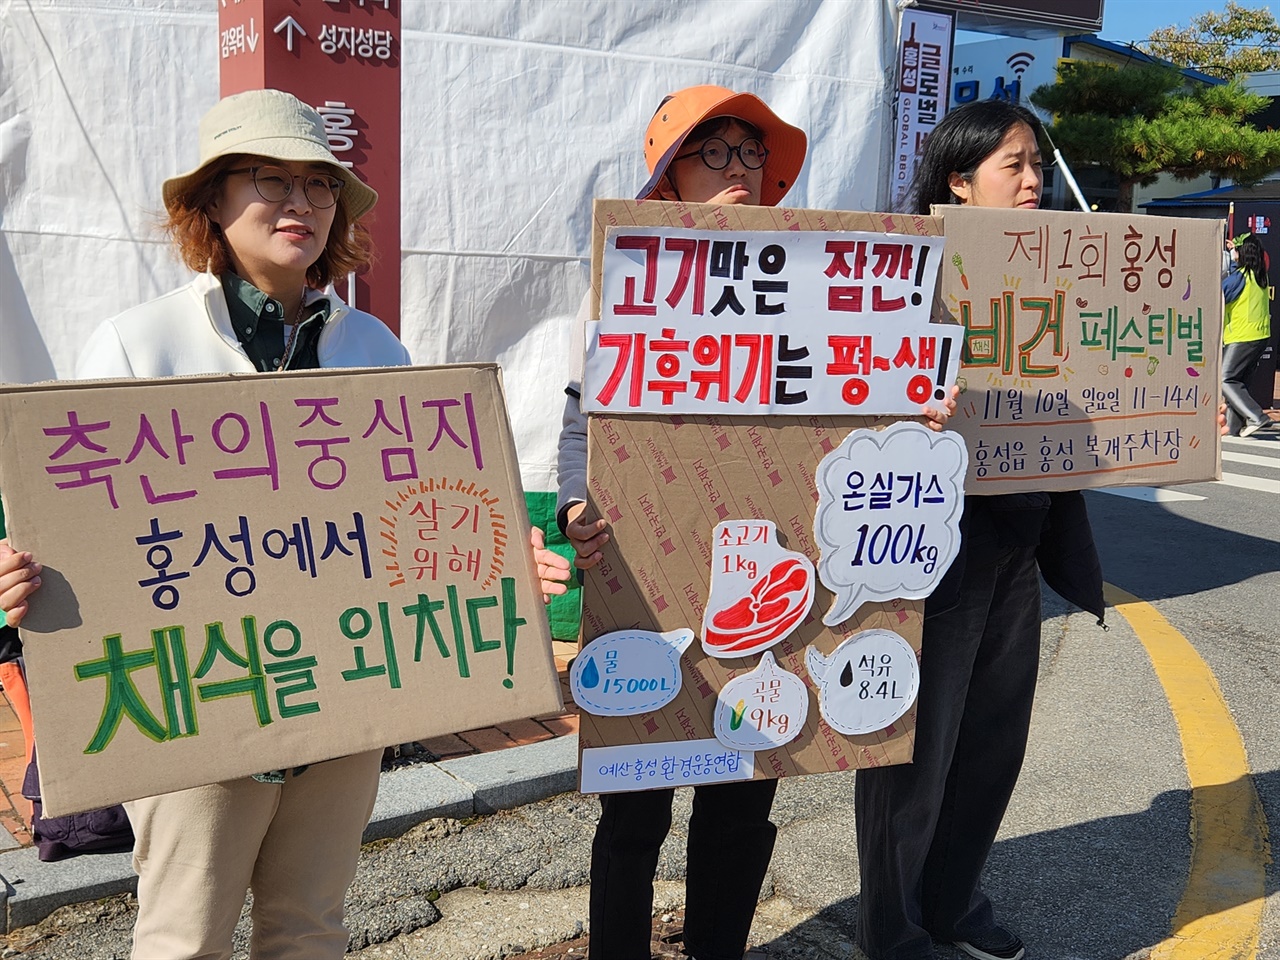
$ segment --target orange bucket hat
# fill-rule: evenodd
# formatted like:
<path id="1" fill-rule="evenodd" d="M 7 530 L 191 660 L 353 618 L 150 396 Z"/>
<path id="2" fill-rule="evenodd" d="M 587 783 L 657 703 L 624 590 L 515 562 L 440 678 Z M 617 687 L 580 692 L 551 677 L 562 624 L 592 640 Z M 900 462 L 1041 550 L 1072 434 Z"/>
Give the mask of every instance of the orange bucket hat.
<path id="1" fill-rule="evenodd" d="M 701 85 L 680 90 L 665 99 L 648 125 L 645 137 L 645 160 L 652 175 L 636 198 L 640 200 L 653 198 L 661 180 L 689 134 L 704 120 L 724 116 L 740 119 L 759 129 L 768 153 L 763 169 L 761 203 L 768 206 L 777 205 L 793 185 L 803 165 L 807 150 L 807 137 L 803 131 L 781 120 L 760 98 L 748 93 L 738 93 L 715 85 Z"/>

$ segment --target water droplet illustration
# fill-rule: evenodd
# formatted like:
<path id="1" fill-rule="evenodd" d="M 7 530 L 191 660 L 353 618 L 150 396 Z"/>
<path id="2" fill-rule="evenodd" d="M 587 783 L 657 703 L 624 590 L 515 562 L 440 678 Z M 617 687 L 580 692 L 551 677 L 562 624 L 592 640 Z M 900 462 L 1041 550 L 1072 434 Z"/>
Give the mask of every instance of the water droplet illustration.
<path id="1" fill-rule="evenodd" d="M 589 657 L 586 664 L 583 669 L 579 679 L 579 685 L 586 689 L 592 689 L 599 685 L 600 679 L 600 675 L 593 656 Z"/>

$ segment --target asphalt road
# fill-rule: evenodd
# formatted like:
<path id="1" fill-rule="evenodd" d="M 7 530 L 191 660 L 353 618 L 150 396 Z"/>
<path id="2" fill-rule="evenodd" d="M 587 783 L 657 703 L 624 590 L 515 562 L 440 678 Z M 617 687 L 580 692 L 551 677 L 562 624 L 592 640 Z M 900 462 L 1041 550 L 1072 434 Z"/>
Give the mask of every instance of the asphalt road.
<path id="1" fill-rule="evenodd" d="M 1133 622 L 1110 610 L 1106 632 L 1050 594 L 1046 598 L 1040 685 L 1027 764 L 984 881 L 1002 921 L 1024 936 L 1032 960 L 1105 960 L 1154 957 L 1280 960 L 1280 876 L 1263 839 L 1222 849 L 1265 823 L 1273 837 L 1280 835 L 1280 628 L 1280 441 L 1279 437 L 1225 443 L 1227 482 L 1186 486 L 1161 494 L 1089 494 L 1089 505 L 1108 582 L 1149 604 L 1149 618 Z M 348 904 L 355 957 L 401 960 L 491 960 L 582 937 L 587 917 L 586 872 L 596 801 L 567 795 L 468 823 L 433 821 L 401 838 L 367 847 Z M 835 775 L 783 781 L 774 813 L 781 833 L 751 939 L 768 957 L 849 958 L 858 885 L 853 847 L 852 777 Z M 132 906 L 120 898 L 62 911 L 10 940 L 24 955 L 55 960 L 126 958 Z M 659 870 L 657 910 L 680 906 L 684 835 L 678 826 L 667 844 Z M 1215 776 L 1216 764 L 1237 731 L 1248 759 L 1245 774 Z M 1162 616 L 1177 633 L 1158 637 L 1150 622 Z M 687 818 L 688 796 L 678 797 L 677 823 Z M 939 960 L 959 956 L 940 947 Z"/>

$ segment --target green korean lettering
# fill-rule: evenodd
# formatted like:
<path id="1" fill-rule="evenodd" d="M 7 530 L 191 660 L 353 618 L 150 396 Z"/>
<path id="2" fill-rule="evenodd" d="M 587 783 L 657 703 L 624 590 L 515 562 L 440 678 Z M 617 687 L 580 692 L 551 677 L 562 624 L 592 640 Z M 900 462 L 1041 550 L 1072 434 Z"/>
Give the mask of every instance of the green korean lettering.
<path id="1" fill-rule="evenodd" d="M 249 694 L 252 699 L 256 720 L 260 727 L 271 723 L 263 668 L 259 649 L 255 616 L 245 616 L 240 621 L 246 644 L 246 656 L 242 657 L 227 643 L 223 622 L 205 624 L 206 647 L 196 672 L 197 679 L 207 674 L 212 667 L 218 653 L 237 666 L 249 669 L 250 676 L 197 685 L 198 698 L 204 702 Z"/>
<path id="2" fill-rule="evenodd" d="M 389 617 L 389 605 L 385 602 L 378 602 L 378 612 L 386 661 L 385 665 L 368 665 L 364 646 L 356 646 L 353 651 L 356 667 L 342 671 L 343 680 L 348 681 L 374 676 L 387 675 L 390 687 L 398 690 L 402 685 Z M 353 641 L 364 639 L 372 631 L 373 621 L 368 611 L 360 607 L 352 607 L 343 612 L 339 619 L 340 629 L 344 636 Z"/>
<path id="3" fill-rule="evenodd" d="M 185 643 L 185 629 L 182 625 L 152 630 L 152 637 L 166 721 L 167 739 L 196 735 L 198 731 L 193 702 L 189 665 Z"/>
<path id="4" fill-rule="evenodd" d="M 320 704 L 314 700 L 298 703 L 288 703 L 287 698 L 291 696 L 315 691 L 317 687 L 312 670 L 318 665 L 315 657 L 303 657 L 293 660 L 266 664 L 266 673 L 273 678 L 278 713 L 281 718 L 290 718 L 320 712 Z M 299 628 L 289 620 L 279 620 L 271 623 L 263 632 L 263 642 L 268 652 L 276 659 L 295 656 L 301 649 L 301 634 Z M 287 647 L 277 647 L 273 641 L 277 633 L 286 633 L 290 640 Z"/>
<path id="5" fill-rule="evenodd" d="M 114 737 L 123 718 L 127 716 L 144 735 L 156 742 L 164 742 L 168 732 L 143 701 L 131 675 L 134 671 L 156 665 L 156 648 L 124 653 L 121 634 L 114 634 L 103 637 L 104 657 L 75 664 L 74 671 L 78 681 L 106 677 L 107 688 L 104 708 L 94 734 L 84 752 L 90 754 L 102 752 Z"/>
<path id="6" fill-rule="evenodd" d="M 443 659 L 449 659 L 450 653 L 435 614 L 444 608 L 444 601 L 432 601 L 426 594 L 419 594 L 416 603 L 403 607 L 402 612 L 407 616 L 416 617 L 416 633 L 414 653 L 414 662 L 421 662 L 426 629 L 428 625 L 439 653 Z"/>

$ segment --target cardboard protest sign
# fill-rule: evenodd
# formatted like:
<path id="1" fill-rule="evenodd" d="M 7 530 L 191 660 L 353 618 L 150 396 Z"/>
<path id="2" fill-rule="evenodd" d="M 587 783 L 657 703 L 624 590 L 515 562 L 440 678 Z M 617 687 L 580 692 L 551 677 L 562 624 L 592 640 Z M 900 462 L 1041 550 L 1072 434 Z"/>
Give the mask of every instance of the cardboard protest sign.
<path id="1" fill-rule="evenodd" d="M 682 655 L 683 684 L 669 704 L 638 715 L 581 715 L 582 790 L 603 792 L 843 770 L 910 760 L 915 716 L 910 700 L 898 719 L 869 734 L 839 734 L 820 716 L 818 685 L 804 666 L 808 647 L 827 658 L 848 638 L 874 627 L 899 635 L 913 654 L 919 650 L 923 603 L 895 598 L 864 603 L 834 628 L 821 623 L 832 596 L 790 567 L 768 581 L 769 596 L 727 595 L 726 611 L 741 599 L 758 622 L 739 628 L 748 647 L 772 643 L 763 655 L 715 657 L 704 651 L 703 621 L 710 604 L 713 560 L 757 564 L 757 580 L 798 553 L 815 567 L 821 556 L 814 529 L 818 466 L 855 429 L 878 422 L 870 418 L 816 414 L 765 417 L 761 379 L 767 380 L 769 401 L 806 391 L 825 375 L 864 382 L 848 390 L 867 402 L 842 408 L 893 413 L 904 407 L 885 385 L 905 336 L 911 336 L 913 375 L 928 376 L 931 392 L 949 377 L 940 372 L 938 345 L 958 331 L 929 323 L 931 281 L 920 278 L 921 303 L 912 305 L 909 291 L 892 340 L 870 335 L 856 347 L 830 337 L 854 337 L 879 321 L 826 307 L 829 287 L 850 287 L 859 248 L 869 253 L 877 242 L 912 252 L 914 263 L 939 229 L 933 218 L 753 207 L 715 207 L 654 202 L 596 201 L 594 255 L 596 316 L 600 316 L 601 275 L 608 238 L 659 235 L 657 278 L 649 291 L 645 259 L 626 261 L 618 295 L 626 302 L 629 269 L 633 305 L 655 305 L 655 314 L 626 322 L 656 322 L 659 339 L 691 340 L 689 354 L 664 347 L 650 351 L 649 326 L 631 328 L 633 347 L 645 335 L 645 367 L 621 375 L 628 389 L 640 377 L 640 401 L 624 417 L 603 411 L 588 416 L 588 518 L 607 518 L 611 533 L 602 562 L 584 578 L 584 643 L 616 630 L 697 631 L 701 638 Z M 749 340 L 725 365 L 722 348 L 715 377 L 727 377 L 732 398 L 749 368 L 755 378 L 747 401 L 726 401 L 720 415 L 662 415 L 664 390 L 650 389 L 650 380 L 679 381 L 696 400 L 711 345 L 699 351 L 697 335 L 662 336 L 661 326 L 679 322 L 666 313 L 672 282 L 680 276 L 679 246 L 671 275 L 664 273 L 668 239 L 693 240 L 693 275 L 676 301 L 692 316 L 694 283 L 705 279 L 704 316 L 733 284 L 739 304 L 755 306 L 765 248 L 785 244 L 787 263 L 814 267 L 788 291 L 768 290 L 767 304 L 785 301 L 805 284 L 821 286 L 821 316 L 786 313 L 785 331 L 805 331 L 807 356 L 782 355 L 781 337 L 741 315 Z M 834 259 L 822 237 L 822 262 L 792 254 L 788 240 L 805 232 L 856 231 L 848 276 L 823 274 Z M 742 276 L 713 276 L 715 230 L 734 236 L 729 257 L 748 256 Z M 598 395 L 613 374 L 617 350 L 604 367 L 587 368 L 583 397 Z M 740 549 L 767 529 L 772 539 L 765 561 Z M 873 303 L 874 271 L 865 267 L 863 307 Z M 935 337 L 932 355 L 920 361 L 920 337 Z M 767 636 L 801 606 L 805 611 L 798 622 Z M 736 352 L 739 336 L 729 325 L 710 337 L 728 336 Z M 747 531 L 740 545 L 731 531 L 736 520 Z M 706 244 L 706 263 L 697 268 L 700 244 Z M 603 320 L 595 337 L 609 335 Z"/>
<path id="2" fill-rule="evenodd" d="M 60 814 L 560 709 L 559 691 L 498 370 L 493 364 L 461 366 L 50 384 L 0 389 L 0 479 L 12 543 L 44 563 L 43 583 L 23 627 L 46 810 Z"/>
<path id="3" fill-rule="evenodd" d="M 1133 485 L 1162 485 L 1218 479 L 1221 443 L 1217 425 L 1223 308 L 1220 281 L 1223 222 L 1125 215 L 936 207 L 946 218 L 941 290 L 946 309 L 965 326 L 960 406 L 950 426 L 962 433 L 970 446 L 968 492 L 978 494 Z"/>

